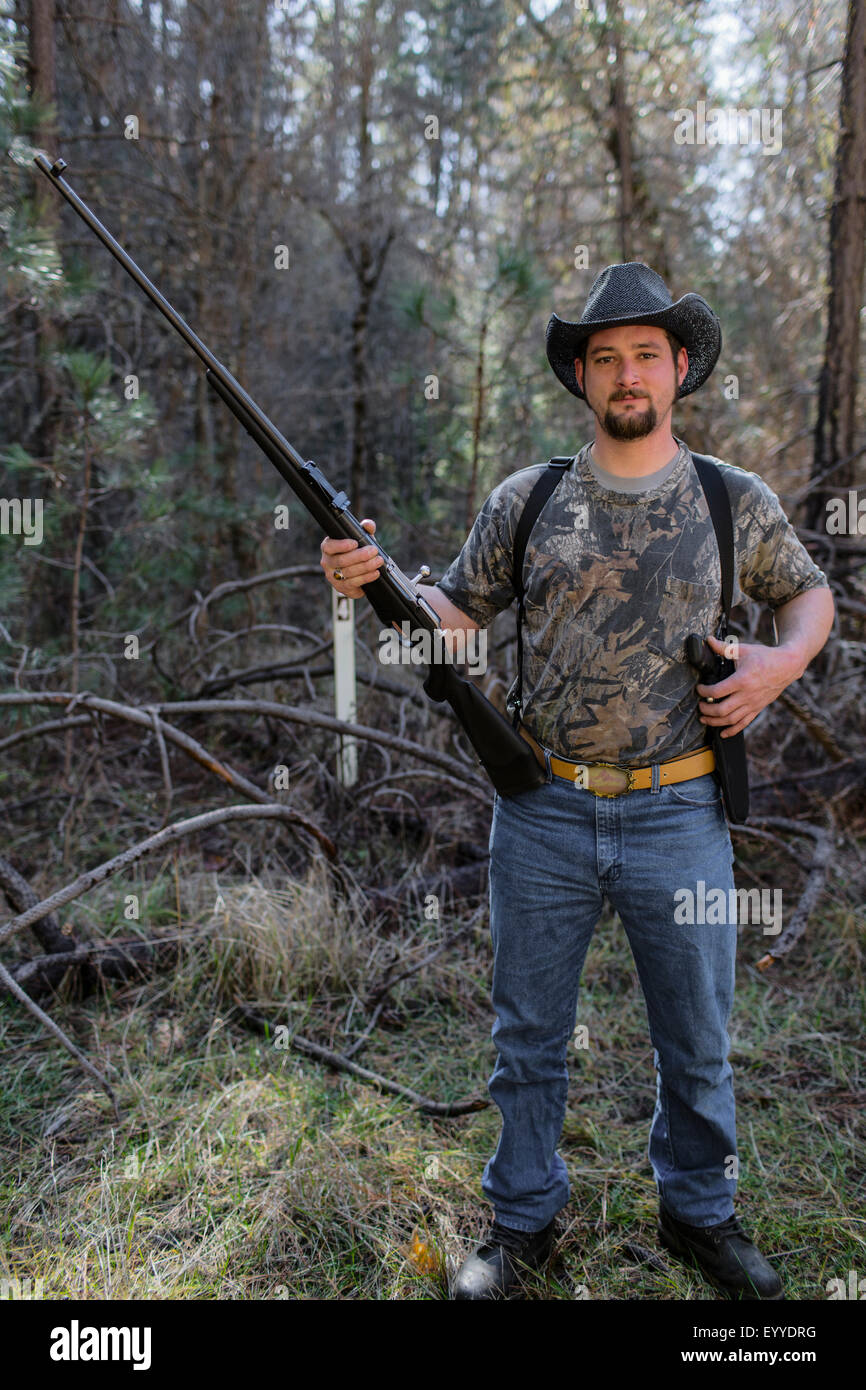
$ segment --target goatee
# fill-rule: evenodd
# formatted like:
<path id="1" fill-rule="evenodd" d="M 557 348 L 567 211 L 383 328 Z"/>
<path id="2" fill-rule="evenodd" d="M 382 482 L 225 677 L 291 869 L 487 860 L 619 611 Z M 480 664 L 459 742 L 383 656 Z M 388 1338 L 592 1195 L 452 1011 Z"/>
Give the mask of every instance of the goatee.
<path id="1" fill-rule="evenodd" d="M 658 415 L 654 405 L 650 402 L 645 411 L 618 414 L 609 406 L 603 421 L 603 428 L 610 437 L 619 440 L 632 440 L 644 437 L 652 432 L 658 424 Z"/>

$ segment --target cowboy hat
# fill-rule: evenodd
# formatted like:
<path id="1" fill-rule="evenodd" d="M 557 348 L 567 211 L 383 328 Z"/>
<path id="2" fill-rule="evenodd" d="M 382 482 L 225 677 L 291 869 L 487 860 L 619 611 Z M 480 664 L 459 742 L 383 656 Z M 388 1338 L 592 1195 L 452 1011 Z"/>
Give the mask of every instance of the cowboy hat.
<path id="1" fill-rule="evenodd" d="M 687 350 L 689 362 L 687 374 L 677 394 L 682 397 L 699 388 L 712 372 L 721 351 L 722 337 L 719 320 L 707 302 L 697 293 L 688 293 L 675 302 L 660 276 L 640 261 L 609 265 L 598 275 L 589 292 L 582 317 L 576 322 L 566 322 L 553 313 L 546 329 L 546 346 L 548 359 L 557 377 L 567 389 L 580 398 L 586 399 L 576 380 L 575 361 L 581 347 L 592 334 L 609 327 L 636 324 L 654 325 L 670 331 Z"/>

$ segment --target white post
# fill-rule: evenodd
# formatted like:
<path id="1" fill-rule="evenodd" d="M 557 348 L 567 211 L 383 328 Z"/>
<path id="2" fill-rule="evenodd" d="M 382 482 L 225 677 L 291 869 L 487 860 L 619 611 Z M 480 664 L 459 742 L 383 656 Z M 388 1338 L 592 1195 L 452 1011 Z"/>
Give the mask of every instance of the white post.
<path id="1" fill-rule="evenodd" d="M 335 689 L 335 714 L 338 719 L 355 722 L 356 716 L 355 620 L 354 613 L 355 601 L 339 594 L 332 588 L 332 612 Z M 337 778 L 342 785 L 348 787 L 355 785 L 358 779 L 357 739 L 350 735 L 337 735 Z"/>

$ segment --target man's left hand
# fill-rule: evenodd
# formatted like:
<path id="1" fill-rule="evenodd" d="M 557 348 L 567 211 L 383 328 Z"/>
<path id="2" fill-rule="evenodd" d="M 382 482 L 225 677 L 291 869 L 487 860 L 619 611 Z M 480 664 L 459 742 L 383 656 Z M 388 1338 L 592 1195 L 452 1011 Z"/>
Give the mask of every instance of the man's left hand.
<path id="1" fill-rule="evenodd" d="M 696 691 L 702 698 L 698 704 L 702 723 L 722 729 L 721 738 L 733 737 L 747 727 L 766 706 L 773 702 L 785 688 L 803 672 L 796 654 L 784 647 L 769 647 L 759 644 L 746 644 L 737 642 L 736 672 L 715 685 L 697 684 Z M 721 656 L 730 656 L 730 646 L 712 635 L 706 640 L 714 652 Z"/>

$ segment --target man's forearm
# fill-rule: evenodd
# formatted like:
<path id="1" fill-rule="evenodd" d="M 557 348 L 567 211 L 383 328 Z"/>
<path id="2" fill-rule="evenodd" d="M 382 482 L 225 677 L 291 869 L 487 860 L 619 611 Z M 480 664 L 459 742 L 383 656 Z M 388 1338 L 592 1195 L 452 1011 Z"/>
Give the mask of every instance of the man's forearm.
<path id="1" fill-rule="evenodd" d="M 739 643 L 735 673 L 714 685 L 698 684 L 700 719 L 706 726 L 719 728 L 722 738 L 733 737 L 747 727 L 763 709 L 779 696 L 790 684 L 801 677 L 809 663 L 825 644 L 831 628 L 835 610 L 830 590 L 824 587 L 805 591 L 774 611 L 779 645 L 773 647 L 760 643 Z M 724 654 L 724 644 L 712 636 L 709 643 L 717 655 Z"/>
<path id="2" fill-rule="evenodd" d="M 423 597 L 437 613 L 444 627 L 456 631 L 462 630 L 467 632 L 476 630 L 481 626 L 461 610 L 435 585 L 419 586 L 419 591 Z"/>
<path id="3" fill-rule="evenodd" d="M 831 592 L 828 588 L 822 587 L 808 590 L 777 609 L 774 615 L 778 637 L 778 647 L 789 654 L 795 669 L 791 677 L 792 681 L 801 677 L 809 663 L 825 645 L 833 624 L 835 607 Z"/>

